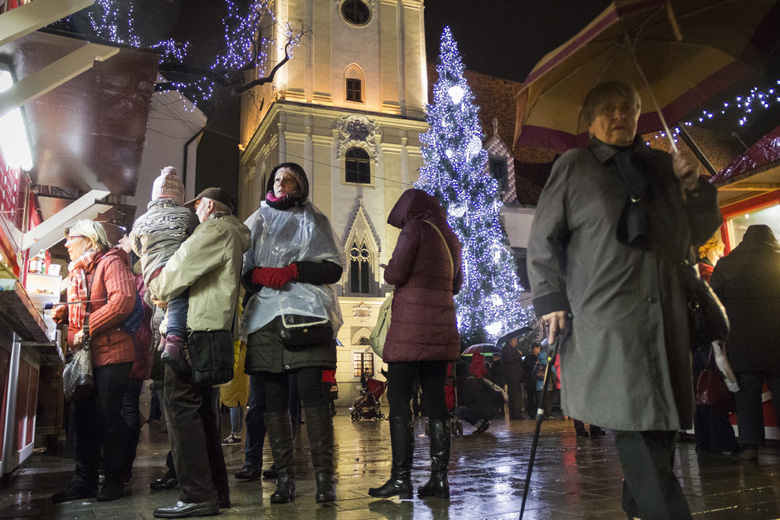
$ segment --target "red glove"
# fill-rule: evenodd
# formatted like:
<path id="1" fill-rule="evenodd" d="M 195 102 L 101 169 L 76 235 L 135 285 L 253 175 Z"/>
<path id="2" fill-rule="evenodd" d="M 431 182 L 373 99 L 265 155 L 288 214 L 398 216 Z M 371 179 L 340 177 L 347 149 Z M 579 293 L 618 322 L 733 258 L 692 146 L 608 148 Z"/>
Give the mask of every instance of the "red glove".
<path id="1" fill-rule="evenodd" d="M 252 282 L 261 285 L 276 289 L 280 289 L 289 282 L 297 279 L 298 275 L 297 265 L 293 263 L 283 268 L 273 268 L 267 267 L 253 270 L 252 275 Z"/>

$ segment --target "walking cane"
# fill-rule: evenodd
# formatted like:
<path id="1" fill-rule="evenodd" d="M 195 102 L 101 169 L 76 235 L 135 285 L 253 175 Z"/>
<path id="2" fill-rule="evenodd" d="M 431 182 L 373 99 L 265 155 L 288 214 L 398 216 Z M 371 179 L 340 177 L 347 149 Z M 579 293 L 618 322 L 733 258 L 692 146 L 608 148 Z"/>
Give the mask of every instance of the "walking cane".
<path id="1" fill-rule="evenodd" d="M 558 348 L 560 343 L 560 330 L 548 352 L 547 362 L 543 384 L 536 415 L 536 423 L 533 437 L 529 463 L 524 488 L 520 516 L 520 520 L 524 519 L 523 518 L 526 502 L 530 484 L 535 456 L 540 433 L 541 425 L 544 418 L 544 403 L 549 384 L 551 384 L 551 379 L 550 375 L 551 367 L 558 352 Z"/>

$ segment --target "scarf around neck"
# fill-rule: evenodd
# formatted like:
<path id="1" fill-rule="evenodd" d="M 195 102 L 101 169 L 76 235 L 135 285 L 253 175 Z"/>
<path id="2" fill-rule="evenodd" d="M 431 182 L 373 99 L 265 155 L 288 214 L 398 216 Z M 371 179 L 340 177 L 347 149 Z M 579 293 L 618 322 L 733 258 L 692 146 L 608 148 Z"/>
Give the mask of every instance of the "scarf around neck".
<path id="1" fill-rule="evenodd" d="M 99 259 L 102 255 L 91 249 L 84 252 L 81 256 L 69 263 L 69 270 L 67 290 L 67 302 L 74 302 L 79 301 L 86 302 L 89 298 L 89 289 L 86 276 L 87 272 L 91 272 Z M 69 322 L 69 326 L 79 331 L 83 328 L 87 307 L 86 303 L 70 305 L 68 310 Z"/>

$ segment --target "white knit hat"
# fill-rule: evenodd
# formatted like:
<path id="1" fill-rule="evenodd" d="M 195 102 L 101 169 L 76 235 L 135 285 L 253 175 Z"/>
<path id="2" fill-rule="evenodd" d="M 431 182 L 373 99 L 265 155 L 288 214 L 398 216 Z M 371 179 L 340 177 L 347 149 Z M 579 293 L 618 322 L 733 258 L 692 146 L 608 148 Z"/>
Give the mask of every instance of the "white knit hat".
<path id="1" fill-rule="evenodd" d="M 178 176 L 176 170 L 173 166 L 168 166 L 163 168 L 159 177 L 154 180 L 151 198 L 152 200 L 165 199 L 170 199 L 178 205 L 184 205 L 185 188 Z"/>

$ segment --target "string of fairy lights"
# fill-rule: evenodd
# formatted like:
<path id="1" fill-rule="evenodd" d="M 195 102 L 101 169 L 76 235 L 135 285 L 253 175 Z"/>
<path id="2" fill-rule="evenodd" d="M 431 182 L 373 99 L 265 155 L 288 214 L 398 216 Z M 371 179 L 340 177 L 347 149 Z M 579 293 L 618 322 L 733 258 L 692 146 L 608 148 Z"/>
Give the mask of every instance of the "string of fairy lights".
<path id="1" fill-rule="evenodd" d="M 702 110 L 700 114 L 691 120 L 680 122 L 678 126 L 672 129 L 673 137 L 676 143 L 676 137 L 680 132 L 679 125 L 690 127 L 697 123 L 706 123 L 731 114 L 738 110 L 739 117 L 737 122 L 741 128 L 747 125 L 750 119 L 757 111 L 769 109 L 780 101 L 780 79 L 774 85 L 762 88 L 752 87 L 747 94 L 736 95 L 733 101 L 724 103 L 719 109 Z M 653 138 L 666 138 L 666 132 L 657 132 Z"/>
<path id="2" fill-rule="evenodd" d="M 272 0 L 254 0 L 248 3 L 231 0 L 224 0 L 227 14 L 222 18 L 225 51 L 216 54 L 208 70 L 225 78 L 225 83 L 230 84 L 231 75 L 252 69 L 262 78 L 268 58 L 267 51 L 276 43 L 274 39 L 265 35 L 261 29 L 266 28 L 269 35 L 274 34 L 272 29 L 277 22 L 272 6 Z M 143 42 L 137 34 L 134 4 L 129 0 L 98 0 L 87 13 L 93 35 L 115 43 L 136 47 L 146 47 L 161 52 L 161 62 L 184 63 L 190 48 L 189 42 L 179 42 L 172 39 L 151 43 Z M 204 76 L 185 81 L 181 80 L 171 82 L 172 86 L 189 97 L 194 104 L 210 99 L 215 93 L 216 81 Z M 286 51 L 290 53 L 300 42 L 301 34 L 289 23 L 280 29 Z"/>
<path id="3" fill-rule="evenodd" d="M 516 265 L 500 221 L 501 204 L 497 180 L 484 173 L 488 153 L 482 148 L 482 133 L 478 118 L 478 107 L 473 103 L 474 97 L 463 75 L 464 67 L 450 30 L 445 28 L 441 41 L 441 50 L 437 67 L 439 79 L 433 89 L 434 103 L 428 106 L 429 131 L 422 135 L 424 164 L 420 171 L 420 177 L 415 186 L 437 196 L 448 213 L 448 221 L 461 242 L 464 279 L 463 287 L 455 299 L 459 330 L 464 344 L 472 344 L 497 339 L 501 334 L 527 324 L 533 317 L 532 310 L 524 309 L 520 303 L 522 290 L 516 274 Z"/>

